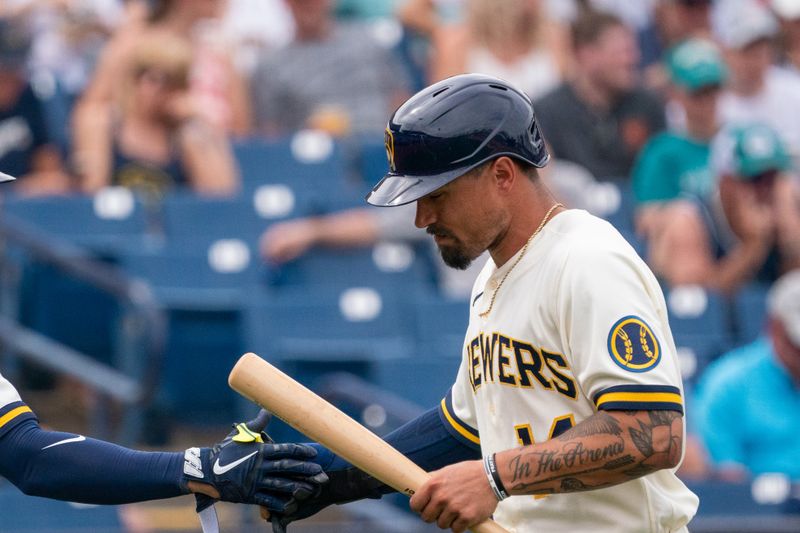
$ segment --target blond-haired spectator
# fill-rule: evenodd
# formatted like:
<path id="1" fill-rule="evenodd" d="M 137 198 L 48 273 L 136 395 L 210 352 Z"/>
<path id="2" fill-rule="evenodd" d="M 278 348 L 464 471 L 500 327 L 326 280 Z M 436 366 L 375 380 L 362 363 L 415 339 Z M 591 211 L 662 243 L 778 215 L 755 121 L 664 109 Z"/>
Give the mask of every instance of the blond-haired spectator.
<path id="1" fill-rule="evenodd" d="M 154 0 L 148 4 L 150 8 L 146 19 L 133 18 L 119 29 L 104 50 L 92 79 L 76 107 L 73 123 L 74 135 L 82 135 L 81 130 L 92 124 L 92 115 L 115 102 L 121 90 L 120 84 L 137 44 L 163 34 L 185 41 L 191 48 L 191 73 L 189 89 L 193 97 L 198 103 L 198 110 L 210 124 L 228 133 L 245 136 L 250 130 L 250 111 L 247 84 L 235 67 L 231 51 L 224 40 L 220 18 L 226 3 L 215 0 Z"/>
<path id="2" fill-rule="evenodd" d="M 225 136 L 199 116 L 189 93 L 189 78 L 193 52 L 185 41 L 177 37 L 162 33 L 140 42 L 132 49 L 121 79 L 120 90 L 114 105 L 92 115 L 91 120 L 75 140 L 75 161 L 79 163 L 80 187 L 84 192 L 91 192 L 108 185 L 119 185 L 141 190 L 152 196 L 159 196 L 176 187 L 187 187 L 201 194 L 230 194 L 236 191 L 238 184 L 235 164 Z"/>

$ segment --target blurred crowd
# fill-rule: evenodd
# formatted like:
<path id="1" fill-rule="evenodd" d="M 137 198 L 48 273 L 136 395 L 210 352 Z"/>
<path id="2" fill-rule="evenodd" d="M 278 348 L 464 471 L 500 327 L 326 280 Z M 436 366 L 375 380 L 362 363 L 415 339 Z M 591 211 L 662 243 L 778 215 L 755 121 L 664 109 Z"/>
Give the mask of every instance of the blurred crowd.
<path id="1" fill-rule="evenodd" d="M 232 143 L 249 137 L 282 138 L 304 129 L 321 130 L 338 139 L 381 138 L 388 115 L 408 96 L 426 84 L 463 72 L 484 72 L 507 80 L 529 93 L 554 160 L 543 175 L 556 193 L 570 206 L 592 209 L 598 185 L 613 184 L 632 214 L 626 236 L 642 244 L 642 253 L 665 286 L 698 285 L 730 295 L 749 282 L 779 283 L 770 295 L 767 337 L 712 364 L 698 387 L 695 418 L 700 422 L 686 464 L 687 475 L 745 471 L 780 471 L 800 480 L 800 191 L 800 0 L 4 0 L 0 5 L 0 171 L 17 176 L 14 195 L 90 194 L 110 185 L 129 187 L 152 197 L 183 189 L 214 196 L 238 195 L 241 185 Z M 272 226 L 262 239 L 262 253 L 272 261 L 287 261 L 320 244 L 347 246 L 367 244 L 383 237 L 424 238 L 400 211 L 356 209 L 317 218 L 291 221 Z M 749 389 L 743 385 L 755 375 L 765 380 Z M 471 284 L 452 282 L 455 294 Z M 365 176 L 370 184 L 381 176 Z"/>

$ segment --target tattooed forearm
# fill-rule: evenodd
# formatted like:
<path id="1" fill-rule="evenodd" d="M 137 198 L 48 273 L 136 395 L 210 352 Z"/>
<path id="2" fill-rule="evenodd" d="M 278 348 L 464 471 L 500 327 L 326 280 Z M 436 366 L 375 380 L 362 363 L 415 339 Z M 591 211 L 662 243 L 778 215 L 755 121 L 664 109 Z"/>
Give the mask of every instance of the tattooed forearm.
<path id="1" fill-rule="evenodd" d="M 622 430 L 618 422 L 611 416 L 606 413 L 601 411 L 586 420 L 571 430 L 557 437 L 560 441 L 566 441 L 578 437 L 604 434 L 617 436 L 621 434 Z"/>
<path id="2" fill-rule="evenodd" d="M 617 441 L 600 447 L 588 448 L 581 442 L 572 441 L 562 446 L 560 451 L 552 450 L 546 450 L 542 452 L 532 451 L 527 454 L 514 457 L 511 464 L 513 474 L 511 482 L 531 477 L 532 466 L 534 471 L 533 477 L 544 477 L 548 474 L 556 474 L 564 470 L 574 471 L 578 467 L 585 465 L 596 465 L 604 459 L 621 454 L 624 450 L 625 445 L 623 439 L 618 439 Z M 563 476 L 555 476 L 547 479 L 555 479 Z"/>
<path id="3" fill-rule="evenodd" d="M 613 411 L 597 413 L 560 436 L 540 444 L 536 444 L 498 454 L 498 463 L 507 486 L 513 494 L 542 494 L 590 490 L 614 485 L 676 465 L 680 456 L 683 436 L 682 414 L 672 411 L 640 411 L 628 412 Z"/>

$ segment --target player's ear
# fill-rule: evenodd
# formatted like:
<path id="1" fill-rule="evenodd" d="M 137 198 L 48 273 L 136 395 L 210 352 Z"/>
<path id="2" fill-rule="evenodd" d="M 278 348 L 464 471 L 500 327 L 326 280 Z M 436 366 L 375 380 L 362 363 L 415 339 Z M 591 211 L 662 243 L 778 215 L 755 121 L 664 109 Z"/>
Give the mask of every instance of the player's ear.
<path id="1" fill-rule="evenodd" d="M 492 176 L 496 185 L 501 192 L 509 192 L 511 189 L 514 182 L 517 178 L 520 170 L 513 162 L 511 158 L 505 156 L 501 156 L 493 161 L 491 168 Z"/>

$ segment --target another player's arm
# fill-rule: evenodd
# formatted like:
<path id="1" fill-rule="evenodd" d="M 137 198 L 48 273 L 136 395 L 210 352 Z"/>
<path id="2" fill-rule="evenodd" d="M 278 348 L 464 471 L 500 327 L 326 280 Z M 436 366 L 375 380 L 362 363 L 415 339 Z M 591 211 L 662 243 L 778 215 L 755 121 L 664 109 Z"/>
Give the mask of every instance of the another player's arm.
<path id="1" fill-rule="evenodd" d="M 97 504 L 119 504 L 173 497 L 192 492 L 231 502 L 255 503 L 280 512 L 293 509 L 297 499 L 302 499 L 318 492 L 317 487 L 326 480 L 319 466 L 309 461 L 317 454 L 313 449 L 301 445 L 264 443 L 263 439 L 246 439 L 237 436 L 242 424 L 222 442 L 211 448 L 191 448 L 183 452 L 149 452 L 134 450 L 96 439 L 41 429 L 29 408 L 19 402 L 26 411 L 4 427 L 0 423 L 0 473 L 26 494 L 70 501 Z M 235 468 L 216 470 L 213 466 L 237 464 Z"/>
<path id="2" fill-rule="evenodd" d="M 682 415 L 679 411 L 667 410 L 627 411 L 605 411 L 601 410 L 559 436 L 545 442 L 497 453 L 495 459 L 500 478 L 509 494 L 550 494 L 591 490 L 619 484 L 663 469 L 676 467 L 680 460 L 683 437 Z"/>

